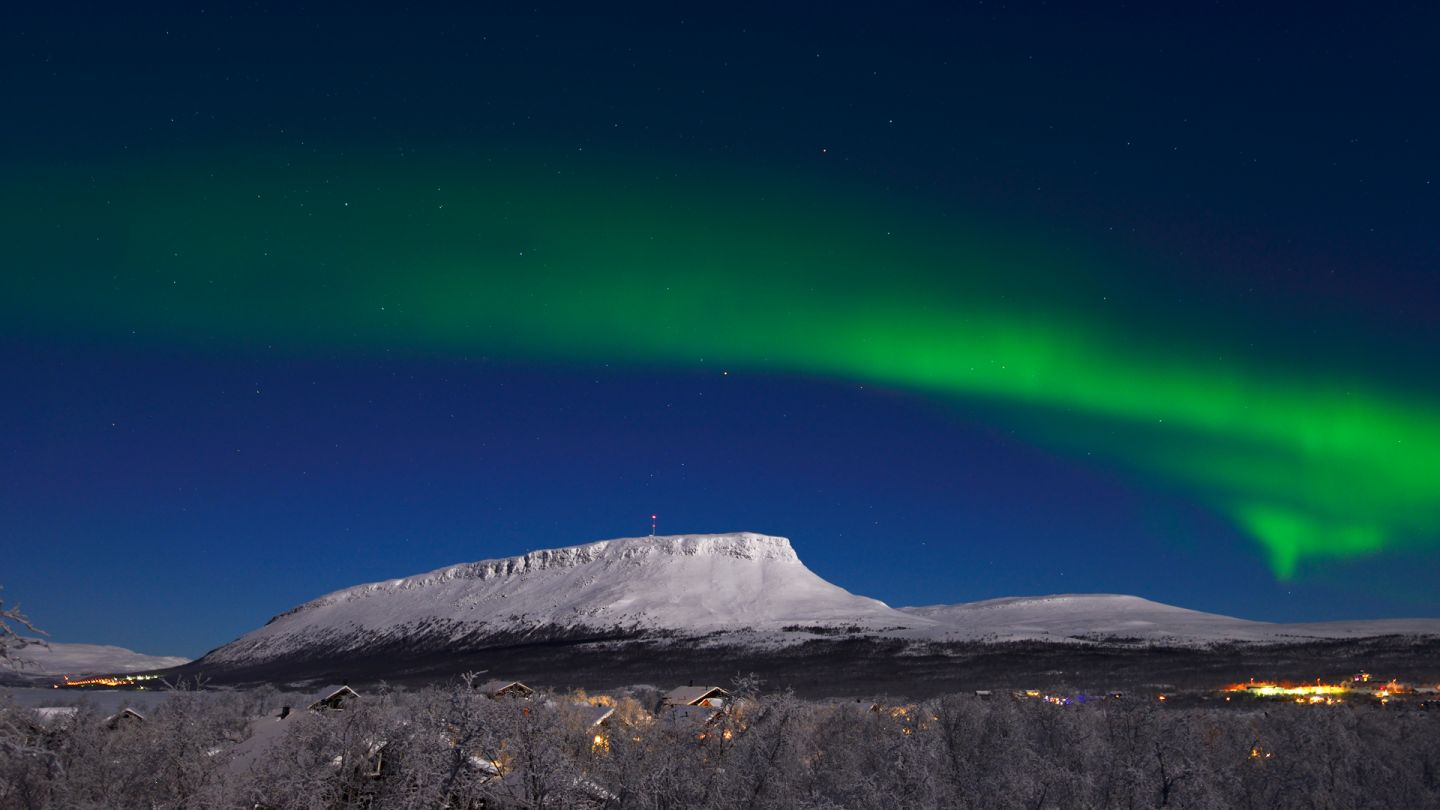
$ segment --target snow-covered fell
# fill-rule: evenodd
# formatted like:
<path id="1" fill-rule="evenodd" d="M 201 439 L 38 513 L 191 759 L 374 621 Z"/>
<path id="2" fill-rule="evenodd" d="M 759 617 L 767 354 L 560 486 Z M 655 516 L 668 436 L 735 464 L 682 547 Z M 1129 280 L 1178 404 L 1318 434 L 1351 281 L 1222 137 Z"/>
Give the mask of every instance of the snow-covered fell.
<path id="1" fill-rule="evenodd" d="M 977 638 L 1059 640 L 1095 637 L 1135 638 L 1150 641 L 1185 640 L 1190 641 L 1230 639 L 1256 641 L 1266 638 L 1273 625 L 1175 607 L 1133 596 L 1101 594 L 1064 594 L 1032 597 L 1010 597 L 960 604 L 899 608 L 905 613 L 932 619 L 948 627 L 957 638 Z"/>
<path id="2" fill-rule="evenodd" d="M 956 639 L 1036 640 L 1060 641 L 1114 639 L 1132 639 L 1149 643 L 1198 644 L 1221 642 L 1273 643 L 1291 641 L 1369 637 L 1385 635 L 1440 635 L 1440 619 L 1408 619 L 1287 624 L 1255 621 L 1175 607 L 1134 596 L 1103 594 L 1063 594 L 1031 597 L 1009 597 L 962 604 L 899 608 L 904 613 L 933 620 L 947 628 L 946 637 Z"/>
<path id="3" fill-rule="evenodd" d="M 376 653 L 391 656 L 459 651 L 492 645 L 561 639 L 681 637 L 735 645 L 786 644 L 840 633 L 893 637 L 917 642 L 1043 640 L 1071 643 L 1130 640 L 1154 644 L 1203 645 L 1218 642 L 1264 643 L 1386 635 L 1440 635 L 1440 620 L 1402 620 L 1291 625 L 1258 622 L 1179 608 L 1128 595 L 1065 595 L 996 599 L 973 603 L 896 609 L 822 580 L 801 562 L 787 539 L 751 533 L 617 539 L 451 566 L 414 576 L 346 588 L 302 604 L 202 658 L 199 664 L 243 667 L 287 659 L 343 657 Z"/>
<path id="4" fill-rule="evenodd" d="M 12 652 L 14 674 L 24 676 L 69 676 L 73 678 L 93 675 L 127 673 L 175 667 L 187 663 L 189 659 L 179 657 L 146 655 L 116 646 L 76 643 L 50 642 L 46 645 L 31 644 Z"/>
<path id="5" fill-rule="evenodd" d="M 423 574 L 348 588 L 315 599 L 273 618 L 268 624 L 206 655 L 206 664 L 258 663 L 311 649 L 339 653 L 395 643 L 436 647 L 489 636 L 588 630 L 669 631 L 690 635 L 724 631 L 775 633 L 794 626 L 860 629 L 877 633 L 898 628 L 925 630 L 935 626 L 933 620 L 896 611 L 877 600 L 855 595 L 814 575 L 799 559 L 787 539 L 751 533 L 625 538 L 446 567 Z"/>

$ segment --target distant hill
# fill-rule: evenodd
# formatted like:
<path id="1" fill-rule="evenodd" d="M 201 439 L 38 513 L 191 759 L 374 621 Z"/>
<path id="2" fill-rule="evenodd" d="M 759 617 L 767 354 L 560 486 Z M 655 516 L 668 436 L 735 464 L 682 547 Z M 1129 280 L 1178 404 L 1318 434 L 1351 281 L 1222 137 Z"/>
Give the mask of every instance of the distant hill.
<path id="1" fill-rule="evenodd" d="M 12 663 L 6 674 L 13 678 L 53 680 L 67 675 L 73 679 L 96 675 L 146 671 L 175 667 L 188 663 L 190 658 L 146 655 L 116 646 L 76 643 L 49 642 L 45 647 L 35 643 L 11 652 Z"/>

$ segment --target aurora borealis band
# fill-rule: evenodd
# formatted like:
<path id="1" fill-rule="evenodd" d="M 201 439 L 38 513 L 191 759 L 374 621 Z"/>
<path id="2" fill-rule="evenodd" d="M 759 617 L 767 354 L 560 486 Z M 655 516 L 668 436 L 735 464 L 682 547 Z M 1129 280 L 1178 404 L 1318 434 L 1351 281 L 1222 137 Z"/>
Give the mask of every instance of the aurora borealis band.
<path id="1" fill-rule="evenodd" d="M 1307 559 L 1367 555 L 1440 537 L 1440 412 L 1432 401 L 1386 390 L 1360 376 L 1343 380 L 1281 369 L 1242 356 L 1223 362 L 1201 345 L 1129 334 L 1094 305 L 1068 306 L 1046 291 L 1087 270 L 1061 250 L 1036 251 L 1012 237 L 916 224 L 924 218 L 874 212 L 772 186 L 765 201 L 732 181 L 699 186 L 627 182 L 623 173 L 550 177 L 442 166 L 387 166 L 378 162 L 278 173 L 176 165 L 137 179 L 104 182 L 106 197 L 64 190 L 75 211 L 36 208 L 48 221 L 28 222 L 21 200 L 7 204 L 28 261 L 84 270 L 38 274 L 11 301 L 10 322 L 31 318 L 99 334 L 134 329 L 156 334 L 368 346 L 678 365 L 703 362 L 731 368 L 840 377 L 1005 406 L 997 417 L 1039 442 L 1085 452 L 1181 484 L 1263 545 L 1275 575 L 1288 578 Z M 66 230 L 103 233 L 94 243 L 67 243 Z M 106 280 L 90 275 L 98 265 L 113 269 Z"/>
<path id="2" fill-rule="evenodd" d="M 0 29 L 0 368 L 0 545 L 15 550 L 0 585 L 57 638 L 195 655 L 320 592 L 465 561 L 649 532 L 752 531 L 788 536 L 817 575 L 890 604 L 924 604 L 1042 593 L 1115 592 L 1251 619 L 1288 621 L 1440 615 L 1433 574 L 1440 562 L 1440 242 L 1440 114 L 1431 103 L 1440 9 L 1215 7 L 914 3 L 899 8 L 739 2 L 715 6 L 532 4 L 524 8 L 164 4 L 18 9 Z"/>

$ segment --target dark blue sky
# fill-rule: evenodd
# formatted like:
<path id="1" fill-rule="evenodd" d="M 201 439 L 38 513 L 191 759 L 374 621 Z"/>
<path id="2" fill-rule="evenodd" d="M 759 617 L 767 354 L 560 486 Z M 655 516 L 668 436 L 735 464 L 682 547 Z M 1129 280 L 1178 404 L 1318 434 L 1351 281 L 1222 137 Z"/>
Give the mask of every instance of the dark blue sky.
<path id="1" fill-rule="evenodd" d="M 602 153 L 611 166 L 692 167 L 807 188 L 812 195 L 896 201 L 938 223 L 977 213 L 1027 238 L 1117 260 L 1085 283 L 1128 301 L 1129 331 L 1244 353 L 1263 367 L 1357 376 L 1435 402 L 1440 120 L 1432 103 L 1438 14 L 1430 4 L 1256 9 L 1236 2 L 1193 7 L 909 4 L 896 10 L 730 4 L 693 13 L 661 5 L 582 11 L 557 3 L 500 11 L 257 5 L 234 9 L 12 11 L 0 39 L 3 167 L 22 179 L 3 203 L 39 223 L 64 220 L 69 209 L 43 178 L 58 175 L 102 194 L 112 172 L 162 173 L 199 155 L 247 156 L 285 166 L 375 154 L 545 162 L 563 172 L 578 153 Z M 0 583 L 55 640 L 113 643 L 152 653 L 198 655 L 299 602 L 336 588 L 470 560 L 647 532 L 652 511 L 666 533 L 755 530 L 788 536 L 817 574 L 897 606 L 1049 592 L 1121 592 L 1248 618 L 1290 620 L 1437 614 L 1434 537 L 1374 556 L 1315 561 L 1289 582 L 1276 580 L 1254 542 L 1181 485 L 1016 435 L 999 402 L 978 403 L 818 373 L 748 370 L 480 346 L 280 338 L 262 328 L 287 307 L 282 289 L 256 306 L 254 334 L 174 326 L 120 298 L 98 319 L 67 306 L 6 308 L 0 348 L 9 394 L 0 401 Z M 12 251 L 3 275 L 29 290 L 55 270 L 38 250 Z M 66 284 L 103 299 L 110 269 L 103 254 L 86 254 Z M 112 224 L 93 218 L 60 233 L 57 249 L 112 238 Z M 305 269 L 307 284 L 349 272 L 342 262 Z"/>

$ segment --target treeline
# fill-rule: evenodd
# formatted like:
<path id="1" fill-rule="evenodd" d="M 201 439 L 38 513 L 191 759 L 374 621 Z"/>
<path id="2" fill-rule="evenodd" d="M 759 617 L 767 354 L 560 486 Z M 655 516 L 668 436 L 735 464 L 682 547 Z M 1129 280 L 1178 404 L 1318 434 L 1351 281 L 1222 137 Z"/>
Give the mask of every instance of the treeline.
<path id="1" fill-rule="evenodd" d="M 787 695 L 757 695 L 743 683 L 730 709 L 712 717 L 694 711 L 677 718 L 658 708 L 658 693 L 644 689 L 611 701 L 617 710 L 599 727 L 584 695 L 537 695 L 529 699 L 491 699 L 462 685 L 415 692 L 371 692 L 338 711 L 319 713 L 299 708 L 283 721 L 275 718 L 286 697 L 270 691 L 238 693 L 177 692 L 137 721 L 114 720 L 89 707 L 64 717 L 42 717 L 30 710 L 0 701 L 0 809 L 231 808 L 675 808 L 952 808 L 1038 810 L 1069 808 L 1317 809 L 1440 808 L 1440 714 L 1366 706 L 1315 707 L 1278 703 L 1243 708 L 1163 707 L 1148 701 L 1110 701 L 1080 707 L 960 695 L 911 704 L 812 703 Z"/>

